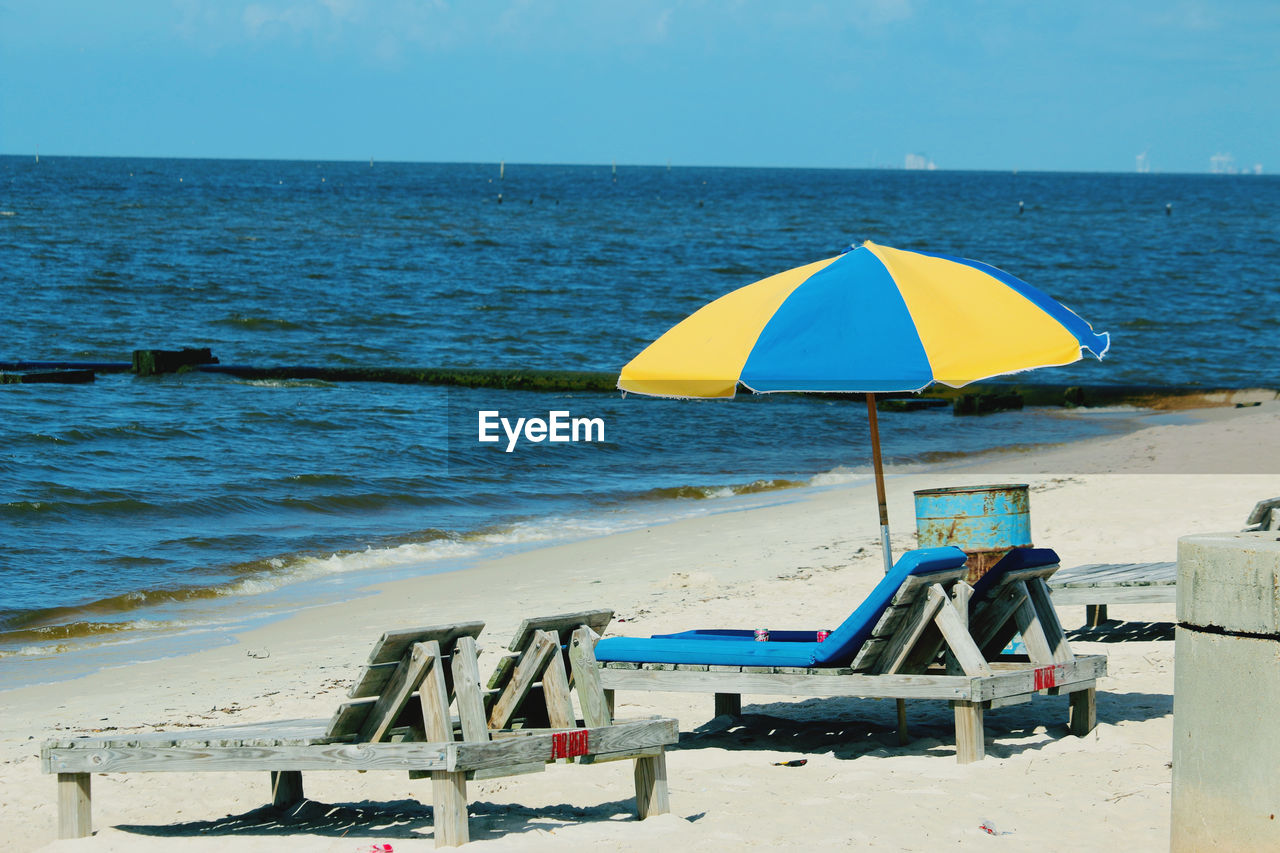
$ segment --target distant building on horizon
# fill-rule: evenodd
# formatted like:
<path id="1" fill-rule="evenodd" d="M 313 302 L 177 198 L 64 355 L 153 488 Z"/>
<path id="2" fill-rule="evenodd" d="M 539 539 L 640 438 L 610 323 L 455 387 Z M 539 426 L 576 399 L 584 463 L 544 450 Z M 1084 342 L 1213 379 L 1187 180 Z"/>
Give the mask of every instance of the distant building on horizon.
<path id="1" fill-rule="evenodd" d="M 1151 170 L 1150 162 L 1148 158 L 1148 151 L 1145 150 L 1136 156 L 1136 171 L 1139 173 L 1149 173 Z"/>
<path id="2" fill-rule="evenodd" d="M 936 170 L 937 166 L 935 162 L 927 157 L 927 155 L 915 153 L 909 153 L 905 155 L 904 164 L 904 169 L 909 170 Z"/>
<path id="3" fill-rule="evenodd" d="M 1237 174 L 1237 170 L 1234 164 L 1234 158 L 1230 153 L 1219 153 L 1214 154 L 1210 159 L 1210 174 Z"/>

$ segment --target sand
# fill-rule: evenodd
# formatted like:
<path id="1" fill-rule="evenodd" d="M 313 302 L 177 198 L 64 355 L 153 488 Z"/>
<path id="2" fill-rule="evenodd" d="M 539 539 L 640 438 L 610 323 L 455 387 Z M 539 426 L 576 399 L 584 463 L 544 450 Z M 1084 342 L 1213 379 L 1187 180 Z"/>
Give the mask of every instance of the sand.
<path id="1" fill-rule="evenodd" d="M 294 820 L 281 822 L 259 811 L 268 800 L 267 773 L 118 774 L 93 777 L 95 836 L 55 843 L 55 779 L 40 773 L 39 744 L 45 737 L 112 728 L 122 732 L 330 715 L 375 638 L 385 628 L 482 618 L 482 672 L 522 617 L 595 607 L 615 608 L 611 634 L 638 635 L 697 627 L 820 627 L 837 625 L 882 574 L 872 488 L 864 486 L 791 489 L 756 498 L 760 505 L 512 555 L 453 573 L 389 583 L 340 604 L 317 608 L 239 635 L 236 643 L 184 656 L 101 671 L 76 680 L 0 692 L 0 833 L 14 849 L 168 851 L 433 849 L 429 783 L 397 773 L 312 772 L 304 778 L 310 805 Z M 1111 616 L 1147 625 L 1139 638 L 1117 643 L 1103 631 L 1081 633 L 1083 607 L 1058 608 L 1076 650 L 1109 656 L 1109 675 L 1099 683 L 1096 731 L 1081 739 L 1066 734 L 1066 698 L 1046 697 L 986 714 L 987 758 L 963 767 L 954 760 L 952 716 L 945 703 L 910 702 L 911 743 L 898 746 L 893 701 L 744 698 L 742 718 L 713 718 L 710 695 L 619 693 L 619 716 L 662 714 L 678 717 L 683 737 L 668 757 L 672 813 L 639 823 L 633 818 L 630 762 L 591 767 L 553 766 L 544 773 L 470 785 L 474 850 L 558 849 L 581 844 L 616 850 L 869 847 L 887 850 L 1168 849 L 1173 697 L 1173 605 L 1112 606 Z M 966 468 L 891 470 L 888 488 L 895 551 L 914 547 L 912 491 L 917 488 L 999 482 L 1030 482 L 1033 540 L 1060 552 L 1064 565 L 1174 559 L 1179 535 L 1240 529 L 1255 501 L 1280 494 L 1280 403 L 1245 409 L 1222 409 L 1115 438 L 982 458 Z M 807 758 L 801 768 L 774 765 Z"/>

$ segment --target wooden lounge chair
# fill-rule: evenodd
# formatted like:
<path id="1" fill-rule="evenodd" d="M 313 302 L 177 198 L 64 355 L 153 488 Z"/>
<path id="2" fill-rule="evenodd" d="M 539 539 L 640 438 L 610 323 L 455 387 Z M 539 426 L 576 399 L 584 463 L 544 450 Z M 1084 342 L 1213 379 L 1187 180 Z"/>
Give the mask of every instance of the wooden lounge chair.
<path id="1" fill-rule="evenodd" d="M 994 625 L 991 640 L 1026 622 L 1029 635 L 1039 623 L 1055 651 L 1034 661 L 1013 659 L 987 660 L 968 629 L 972 587 L 963 581 L 965 554 L 954 547 L 908 551 L 859 608 L 822 643 L 816 642 L 815 632 L 771 632 L 768 642 L 754 642 L 749 631 L 688 632 L 652 638 L 606 638 L 593 650 L 601 664 L 601 681 L 605 689 L 716 693 L 716 713 L 739 713 L 742 693 L 793 696 L 895 698 L 898 702 L 900 734 L 905 737 L 905 699 L 945 699 L 954 707 L 958 762 L 966 763 L 984 758 L 983 710 L 1028 700 L 1037 692 L 1086 692 L 1088 699 L 1073 703 L 1073 730 L 1080 735 L 1092 727 L 1092 701 L 1096 677 L 1105 673 L 1105 656 L 1070 657 L 1055 616 L 1051 625 L 1035 600 L 1045 591 L 1021 575 L 997 587 L 994 577 L 987 590 L 1000 609 L 991 608 L 985 596 L 975 610 Z M 1028 612 L 1018 593 L 1035 588 L 1024 595 L 1033 601 Z"/>
<path id="2" fill-rule="evenodd" d="M 317 770 L 408 770 L 411 778 L 431 777 L 436 846 L 456 846 L 468 841 L 466 780 L 535 771 L 558 759 L 588 763 L 624 758 L 636 760 L 637 810 L 641 818 L 668 811 L 664 747 L 678 739 L 676 720 L 662 718 L 616 723 L 607 714 L 608 706 L 592 660 L 588 673 L 580 649 L 591 645 L 611 613 L 561 617 L 549 631 L 544 620 L 527 623 L 498 669 L 512 672 L 494 699 L 481 688 L 475 642 L 484 624 L 475 622 L 389 632 L 380 637 L 348 696 L 330 720 L 294 720 L 212 729 L 47 740 L 42 747 L 43 771 L 58 774 L 60 838 L 81 837 L 91 833 L 90 774 L 110 772 L 269 771 L 273 805 L 284 808 L 303 800 L 302 772 Z M 572 712 L 566 659 L 588 719 L 583 725 Z M 520 715 L 554 719 L 552 726 L 508 728 L 506 723 Z M 547 700 L 541 711 L 529 707 L 534 688 Z"/>

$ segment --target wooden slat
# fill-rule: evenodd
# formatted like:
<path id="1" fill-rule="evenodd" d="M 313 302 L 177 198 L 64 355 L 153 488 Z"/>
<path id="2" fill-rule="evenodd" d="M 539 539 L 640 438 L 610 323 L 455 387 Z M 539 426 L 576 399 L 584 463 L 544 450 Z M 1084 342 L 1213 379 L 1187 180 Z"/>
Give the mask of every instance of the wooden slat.
<path id="1" fill-rule="evenodd" d="M 1056 574 L 1059 569 L 1059 564 L 1049 564 L 1005 571 L 994 591 L 998 591 L 1004 586 L 1019 582 L 1024 582 L 1034 578 L 1047 578 Z"/>
<path id="2" fill-rule="evenodd" d="M 1021 636 L 1029 658 L 1032 663 L 1041 665 L 1053 663 L 1053 649 L 1049 642 L 1033 604 L 1028 595 L 1015 613 L 1015 620 L 1018 632 Z"/>
<path id="3" fill-rule="evenodd" d="M 1066 569 L 1051 579 L 1049 584 L 1054 604 L 1100 606 L 1109 604 L 1176 603 L 1176 586 L 1177 564 L 1173 562 L 1120 564 L 1094 564 Z"/>
<path id="4" fill-rule="evenodd" d="M 1058 663 L 1073 660 L 1068 640 L 1062 628 L 1050 597 L 1049 588 L 1043 579 L 1035 578 L 1026 582 L 1030 599 L 1037 613 L 1039 622 L 1049 645 L 1053 662 Z"/>
<path id="5" fill-rule="evenodd" d="M 871 638 L 886 638 L 892 635 L 910 610 L 910 605 L 889 605 L 883 612 L 871 632 Z"/>
<path id="6" fill-rule="evenodd" d="M 997 597 L 977 606 L 970 619 L 970 632 L 980 649 L 987 649 L 992 641 L 1010 621 L 1027 599 L 1026 586 L 1015 586 L 1003 590 Z"/>
<path id="7" fill-rule="evenodd" d="M 964 576 L 968 571 L 966 567 L 962 566 L 953 570 L 948 570 L 919 575 L 909 575 L 891 599 L 890 604 L 896 606 L 912 604 L 928 585 L 940 584 L 946 587 Z"/>
<path id="8" fill-rule="evenodd" d="M 959 581 L 950 589 L 951 599 L 954 606 L 954 611 L 964 628 L 966 636 L 968 635 L 969 607 L 974 588 L 964 581 Z M 949 674 L 956 674 L 965 671 L 952 651 L 948 649 L 945 654 L 944 664 Z M 970 644 L 973 638 L 968 637 Z M 977 654 L 981 657 L 980 649 Z"/>
<path id="9" fill-rule="evenodd" d="M 867 640 L 859 650 L 852 661 L 850 668 L 855 671 L 869 671 L 882 656 L 889 644 L 889 639 L 882 637 Z"/>
<path id="10" fill-rule="evenodd" d="M 945 596 L 940 585 L 935 584 L 928 589 L 938 589 L 941 597 L 925 595 L 918 598 L 910 614 L 890 641 L 881 658 L 874 668 L 876 672 L 890 674 L 897 672 L 913 649 L 923 633 L 932 621 Z"/>
<path id="11" fill-rule="evenodd" d="M 928 590 L 928 595 L 932 598 L 938 598 L 935 622 L 945 639 L 948 650 L 965 674 L 972 676 L 987 676 L 993 673 L 969 633 L 956 607 L 947 597 L 940 587 L 935 585 Z"/>
<path id="12" fill-rule="evenodd" d="M 1050 587 L 1105 584 L 1113 577 L 1131 575 L 1146 579 L 1154 583 L 1176 581 L 1177 562 L 1148 562 L 1150 563 L 1096 564 L 1065 569 L 1058 573 L 1050 582 Z"/>
<path id="13" fill-rule="evenodd" d="M 560 653 L 558 643 L 545 631 L 534 634 L 529 648 L 524 654 L 512 674 L 511 678 L 494 704 L 489 716 L 489 729 L 504 728 L 524 701 L 534 683 L 541 675 L 551 655 Z"/>
<path id="14" fill-rule="evenodd" d="M 613 610 L 600 609 L 526 619 L 520 624 L 508 647 L 512 651 L 518 652 L 528 645 L 534 632 L 539 630 L 557 634 L 564 645 L 567 641 L 567 634 L 584 625 L 590 628 L 597 634 L 602 634 L 613 617 Z"/>
<path id="15" fill-rule="evenodd" d="M 969 698 L 974 688 L 974 680 L 966 676 L 898 675 L 869 675 L 859 674 L 828 677 L 790 674 L 756 674 L 736 672 L 684 672 L 678 671 L 618 670 L 605 668 L 601 670 L 602 685 L 607 689 L 622 690 L 652 690 L 676 692 L 754 694 L 800 696 L 833 696 L 939 699 Z"/>
<path id="16" fill-rule="evenodd" d="M 907 577 L 891 599 L 885 610 L 881 615 L 871 633 L 872 638 L 887 638 L 892 636 L 910 612 L 911 607 L 928 586 L 935 583 L 949 585 L 960 579 L 967 570 L 962 567 L 953 571 L 932 573 L 925 575 L 912 575 Z"/>
<path id="17" fill-rule="evenodd" d="M 922 673 L 935 663 L 946 644 L 943 636 L 936 623 L 936 616 L 935 621 L 931 621 L 924 629 L 914 647 L 909 653 L 897 670 L 900 674 L 909 674 Z"/>
<path id="18" fill-rule="evenodd" d="M 1176 587 L 1173 583 L 1165 585 L 1139 585 L 1120 587 L 1095 587 L 1067 588 L 1051 587 L 1053 600 L 1058 606 L 1075 605 L 1157 603 L 1176 603 Z"/>
<path id="19" fill-rule="evenodd" d="M 420 696 L 422 708 L 424 730 L 428 741 L 437 743 L 453 741 L 453 727 L 449 709 L 449 702 L 444 677 L 444 671 L 439 644 L 435 640 L 424 644 L 420 644 L 429 663 L 422 680 Z"/>
<path id="20" fill-rule="evenodd" d="M 548 641 L 555 644 L 555 652 L 549 656 L 541 680 L 550 725 L 555 728 L 574 728 L 577 724 L 570 694 L 570 687 L 563 657 L 560 652 L 558 639 L 555 635 L 538 632 L 545 635 Z"/>
<path id="21" fill-rule="evenodd" d="M 666 747 L 660 746 L 650 746 L 614 752 L 580 756 L 575 762 L 584 765 L 607 763 L 615 761 L 657 756 L 664 753 Z"/>
<path id="22" fill-rule="evenodd" d="M 544 761 L 518 765 L 513 765 L 466 772 L 465 776 L 468 781 L 479 781 L 496 778 L 545 772 L 547 765 Z"/>
<path id="23" fill-rule="evenodd" d="M 601 681 L 605 690 L 644 690 L 701 693 L 714 692 L 789 696 L 930 699 L 983 701 L 1010 695 L 1031 694 L 1036 691 L 1034 667 L 1024 663 L 989 663 L 994 675 L 988 677 L 951 676 L 938 669 L 925 674 L 901 675 L 876 675 L 854 674 L 844 669 L 814 670 L 809 674 L 774 674 L 770 675 L 726 672 L 649 671 L 644 669 L 601 668 Z M 1061 685 L 1090 681 L 1106 674 L 1106 657 L 1102 655 L 1081 655 L 1071 662 L 1054 666 Z"/>
<path id="24" fill-rule="evenodd" d="M 347 695 L 351 698 L 375 697 L 381 694 L 403 657 L 413 643 L 435 640 L 439 643 L 443 654 L 449 656 L 457 639 L 465 636 L 474 639 L 482 632 L 484 622 L 466 622 L 420 628 L 395 630 L 385 633 L 375 645 L 369 656 L 369 661 L 357 677 Z M 401 658 L 392 657 L 397 650 L 401 650 Z"/>
<path id="25" fill-rule="evenodd" d="M 361 724 L 358 741 L 376 744 L 395 722 L 411 694 L 417 690 L 429 668 L 441 668 L 438 658 L 439 644 L 431 640 L 429 644 L 414 643 L 399 663 L 395 672 Z M 328 735 L 342 735 L 348 732 L 330 729 Z"/>
<path id="26" fill-rule="evenodd" d="M 600 668 L 594 654 L 594 634 L 589 627 L 584 626 L 575 630 L 571 636 L 568 653 L 575 686 L 585 723 L 589 727 L 609 725 L 612 716 L 600 680 L 599 672 Z"/>
<path id="27" fill-rule="evenodd" d="M 489 740 L 489 734 L 481 691 L 475 638 L 467 636 L 459 638 L 456 643 L 451 662 L 457 705 L 464 739 L 472 741 Z"/>
<path id="28" fill-rule="evenodd" d="M 552 760 L 554 739 L 563 733 L 547 732 L 523 737 L 494 740 L 486 744 L 462 742 L 449 745 L 454 756 L 453 767 L 459 770 L 478 770 L 491 767 Z M 678 740 L 678 724 L 673 718 L 658 718 L 636 722 L 620 722 L 609 726 L 585 729 L 589 746 L 588 754 L 610 753 L 651 746 L 671 744 Z"/>
<path id="29" fill-rule="evenodd" d="M 973 587 L 966 582 L 960 580 L 951 588 L 951 598 L 954 604 L 957 614 L 965 628 L 968 629 L 970 604 L 973 593 Z"/>
<path id="30" fill-rule="evenodd" d="M 446 766 L 445 744 L 406 743 L 328 744 L 305 746 L 252 747 L 211 747 L 190 748 L 171 746 L 156 747 L 50 750 L 43 760 L 49 772 L 183 772 L 216 771 L 398 770 L 427 769 Z"/>
<path id="31" fill-rule="evenodd" d="M 385 632 L 375 644 L 369 656 L 367 663 L 371 665 L 395 663 L 402 659 L 413 644 L 436 641 L 446 653 L 458 637 L 465 636 L 478 637 L 484 626 L 483 622 L 471 622 L 453 623 L 419 628 L 399 629 Z"/>
<path id="32" fill-rule="evenodd" d="M 326 742 L 325 733 L 326 721 L 322 719 L 302 719 L 206 728 L 195 728 L 183 731 L 153 731 L 149 732 L 97 734 L 83 737 L 52 739 L 45 742 L 50 745 L 65 744 L 69 748 L 126 748 L 136 745 L 158 748 L 169 744 L 194 748 L 205 745 L 230 746 L 281 745 L 304 745 Z"/>

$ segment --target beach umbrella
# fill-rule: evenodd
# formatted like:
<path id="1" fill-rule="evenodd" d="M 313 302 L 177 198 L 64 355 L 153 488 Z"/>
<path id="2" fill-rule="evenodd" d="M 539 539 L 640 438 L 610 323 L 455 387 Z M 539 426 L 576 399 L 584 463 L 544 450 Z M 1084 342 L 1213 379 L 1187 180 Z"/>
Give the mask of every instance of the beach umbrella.
<path id="1" fill-rule="evenodd" d="M 1109 338 L 1045 293 L 993 266 L 967 259 L 880 246 L 869 241 L 838 256 L 780 273 L 726 294 L 690 315 L 648 346 L 622 369 L 617 386 L 624 392 L 675 398 L 732 398 L 740 385 L 755 393 L 806 392 L 865 394 L 886 571 L 892 564 L 875 395 L 888 392 L 918 392 L 938 382 L 956 389 L 980 380 L 1046 366 L 1060 366 L 1079 360 L 1086 351 L 1101 360 L 1109 348 Z"/>

